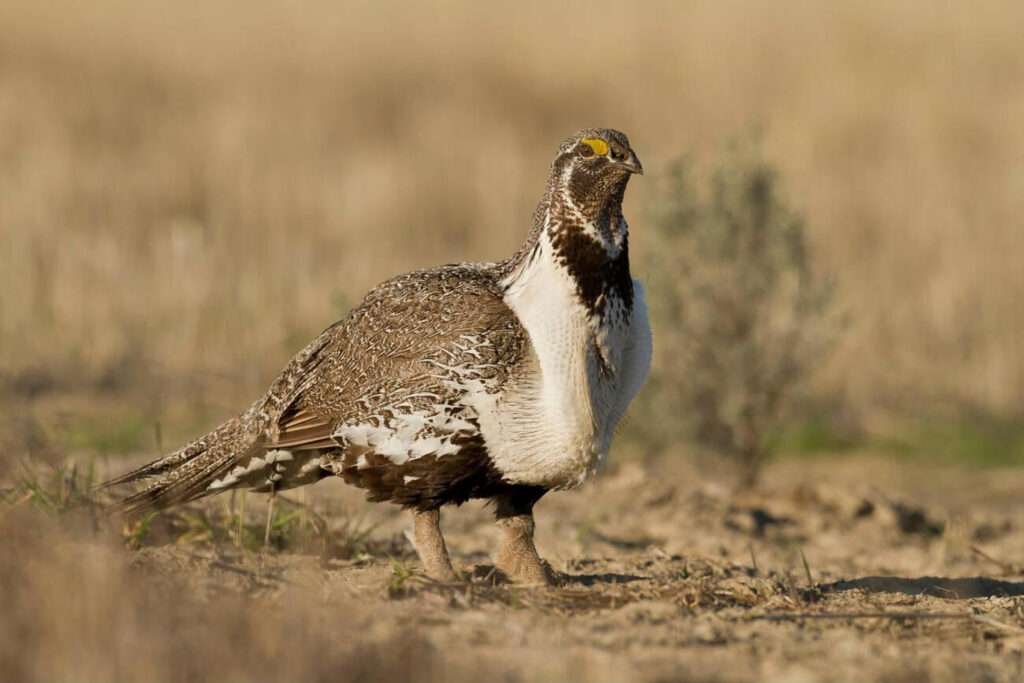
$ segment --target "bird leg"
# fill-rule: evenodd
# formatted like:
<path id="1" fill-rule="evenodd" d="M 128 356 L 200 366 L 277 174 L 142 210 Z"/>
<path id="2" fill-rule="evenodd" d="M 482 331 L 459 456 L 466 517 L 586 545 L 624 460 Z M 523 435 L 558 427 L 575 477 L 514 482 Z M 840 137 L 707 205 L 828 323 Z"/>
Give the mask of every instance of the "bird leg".
<path id="1" fill-rule="evenodd" d="M 496 522 L 502 534 L 502 542 L 495 559 L 496 566 L 511 580 L 520 583 L 548 585 L 553 584 L 553 578 L 545 564 L 538 555 L 533 539 L 535 525 L 532 510 L 535 503 L 545 493 L 544 489 L 532 487 L 522 487 L 515 492 L 497 497 L 495 510 Z"/>
<path id="2" fill-rule="evenodd" d="M 419 557 L 425 572 L 432 579 L 443 582 L 452 582 L 457 581 L 458 577 L 451 564 L 445 542 L 440 529 L 440 513 L 439 509 L 422 511 L 413 511 L 414 526 L 410 540 Z"/>

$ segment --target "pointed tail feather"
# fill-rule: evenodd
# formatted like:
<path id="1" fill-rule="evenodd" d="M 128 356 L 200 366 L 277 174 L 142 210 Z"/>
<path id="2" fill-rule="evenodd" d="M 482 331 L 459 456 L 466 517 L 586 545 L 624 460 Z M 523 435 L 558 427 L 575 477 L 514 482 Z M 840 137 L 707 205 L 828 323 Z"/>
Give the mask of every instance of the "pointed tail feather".
<path id="1" fill-rule="evenodd" d="M 102 490 L 164 474 L 181 464 L 191 460 L 200 455 L 207 450 L 208 446 L 206 441 L 210 435 L 208 435 L 183 447 L 171 454 L 100 484 L 97 488 Z"/>
<path id="2" fill-rule="evenodd" d="M 102 484 L 101 489 L 141 480 L 150 480 L 144 488 L 113 505 L 111 510 L 133 517 L 200 498 L 216 491 L 209 489 L 210 485 L 240 461 L 248 458 L 253 450 L 260 448 L 259 440 L 247 426 L 244 416 L 228 421 L 208 434 L 171 454 Z"/>

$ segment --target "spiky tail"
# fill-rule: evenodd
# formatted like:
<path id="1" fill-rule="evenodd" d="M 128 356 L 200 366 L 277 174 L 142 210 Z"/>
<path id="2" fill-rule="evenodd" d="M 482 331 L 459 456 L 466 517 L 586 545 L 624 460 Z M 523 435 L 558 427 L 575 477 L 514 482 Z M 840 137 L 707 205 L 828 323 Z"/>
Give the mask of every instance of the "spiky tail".
<path id="1" fill-rule="evenodd" d="M 210 485 L 240 461 L 248 458 L 252 450 L 260 448 L 259 441 L 251 416 L 247 413 L 226 422 L 211 432 L 171 454 L 102 484 L 101 489 L 142 480 L 150 482 L 142 489 L 113 505 L 113 511 L 133 517 L 200 498 L 216 491 L 210 489 Z"/>

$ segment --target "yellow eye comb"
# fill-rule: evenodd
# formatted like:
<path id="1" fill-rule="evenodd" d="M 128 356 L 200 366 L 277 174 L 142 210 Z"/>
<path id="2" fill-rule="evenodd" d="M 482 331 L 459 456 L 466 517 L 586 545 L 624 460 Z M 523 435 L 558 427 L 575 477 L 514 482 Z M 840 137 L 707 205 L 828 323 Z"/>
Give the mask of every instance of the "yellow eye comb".
<path id="1" fill-rule="evenodd" d="M 592 149 L 596 155 L 601 156 L 607 155 L 609 151 L 609 144 L 600 138 L 584 138 L 580 141 Z"/>

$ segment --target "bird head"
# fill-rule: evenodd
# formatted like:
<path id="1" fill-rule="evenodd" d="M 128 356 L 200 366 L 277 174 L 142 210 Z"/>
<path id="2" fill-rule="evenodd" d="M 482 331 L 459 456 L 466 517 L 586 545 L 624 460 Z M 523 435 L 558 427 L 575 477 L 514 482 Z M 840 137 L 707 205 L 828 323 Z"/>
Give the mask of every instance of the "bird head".
<path id="1" fill-rule="evenodd" d="M 622 214 L 622 201 L 629 178 L 634 174 L 643 174 L 643 168 L 626 135 L 614 129 L 585 128 L 562 142 L 554 159 L 545 194 L 534 212 L 534 227 L 524 245 L 510 258 L 501 265 L 505 286 L 512 286 L 528 268 L 533 256 L 539 253 L 542 235 L 547 238 L 560 264 L 567 267 L 577 282 L 586 305 L 596 311 L 608 277 L 614 276 L 625 300 L 632 296 L 628 264 L 628 226 Z"/>
<path id="2" fill-rule="evenodd" d="M 585 213 L 594 215 L 607 208 L 609 201 L 620 201 L 630 175 L 643 173 L 643 168 L 626 135 L 616 130 L 600 128 L 587 128 L 579 131 L 562 143 L 553 165 L 552 181 L 556 187 L 560 185 L 575 206 Z"/>

